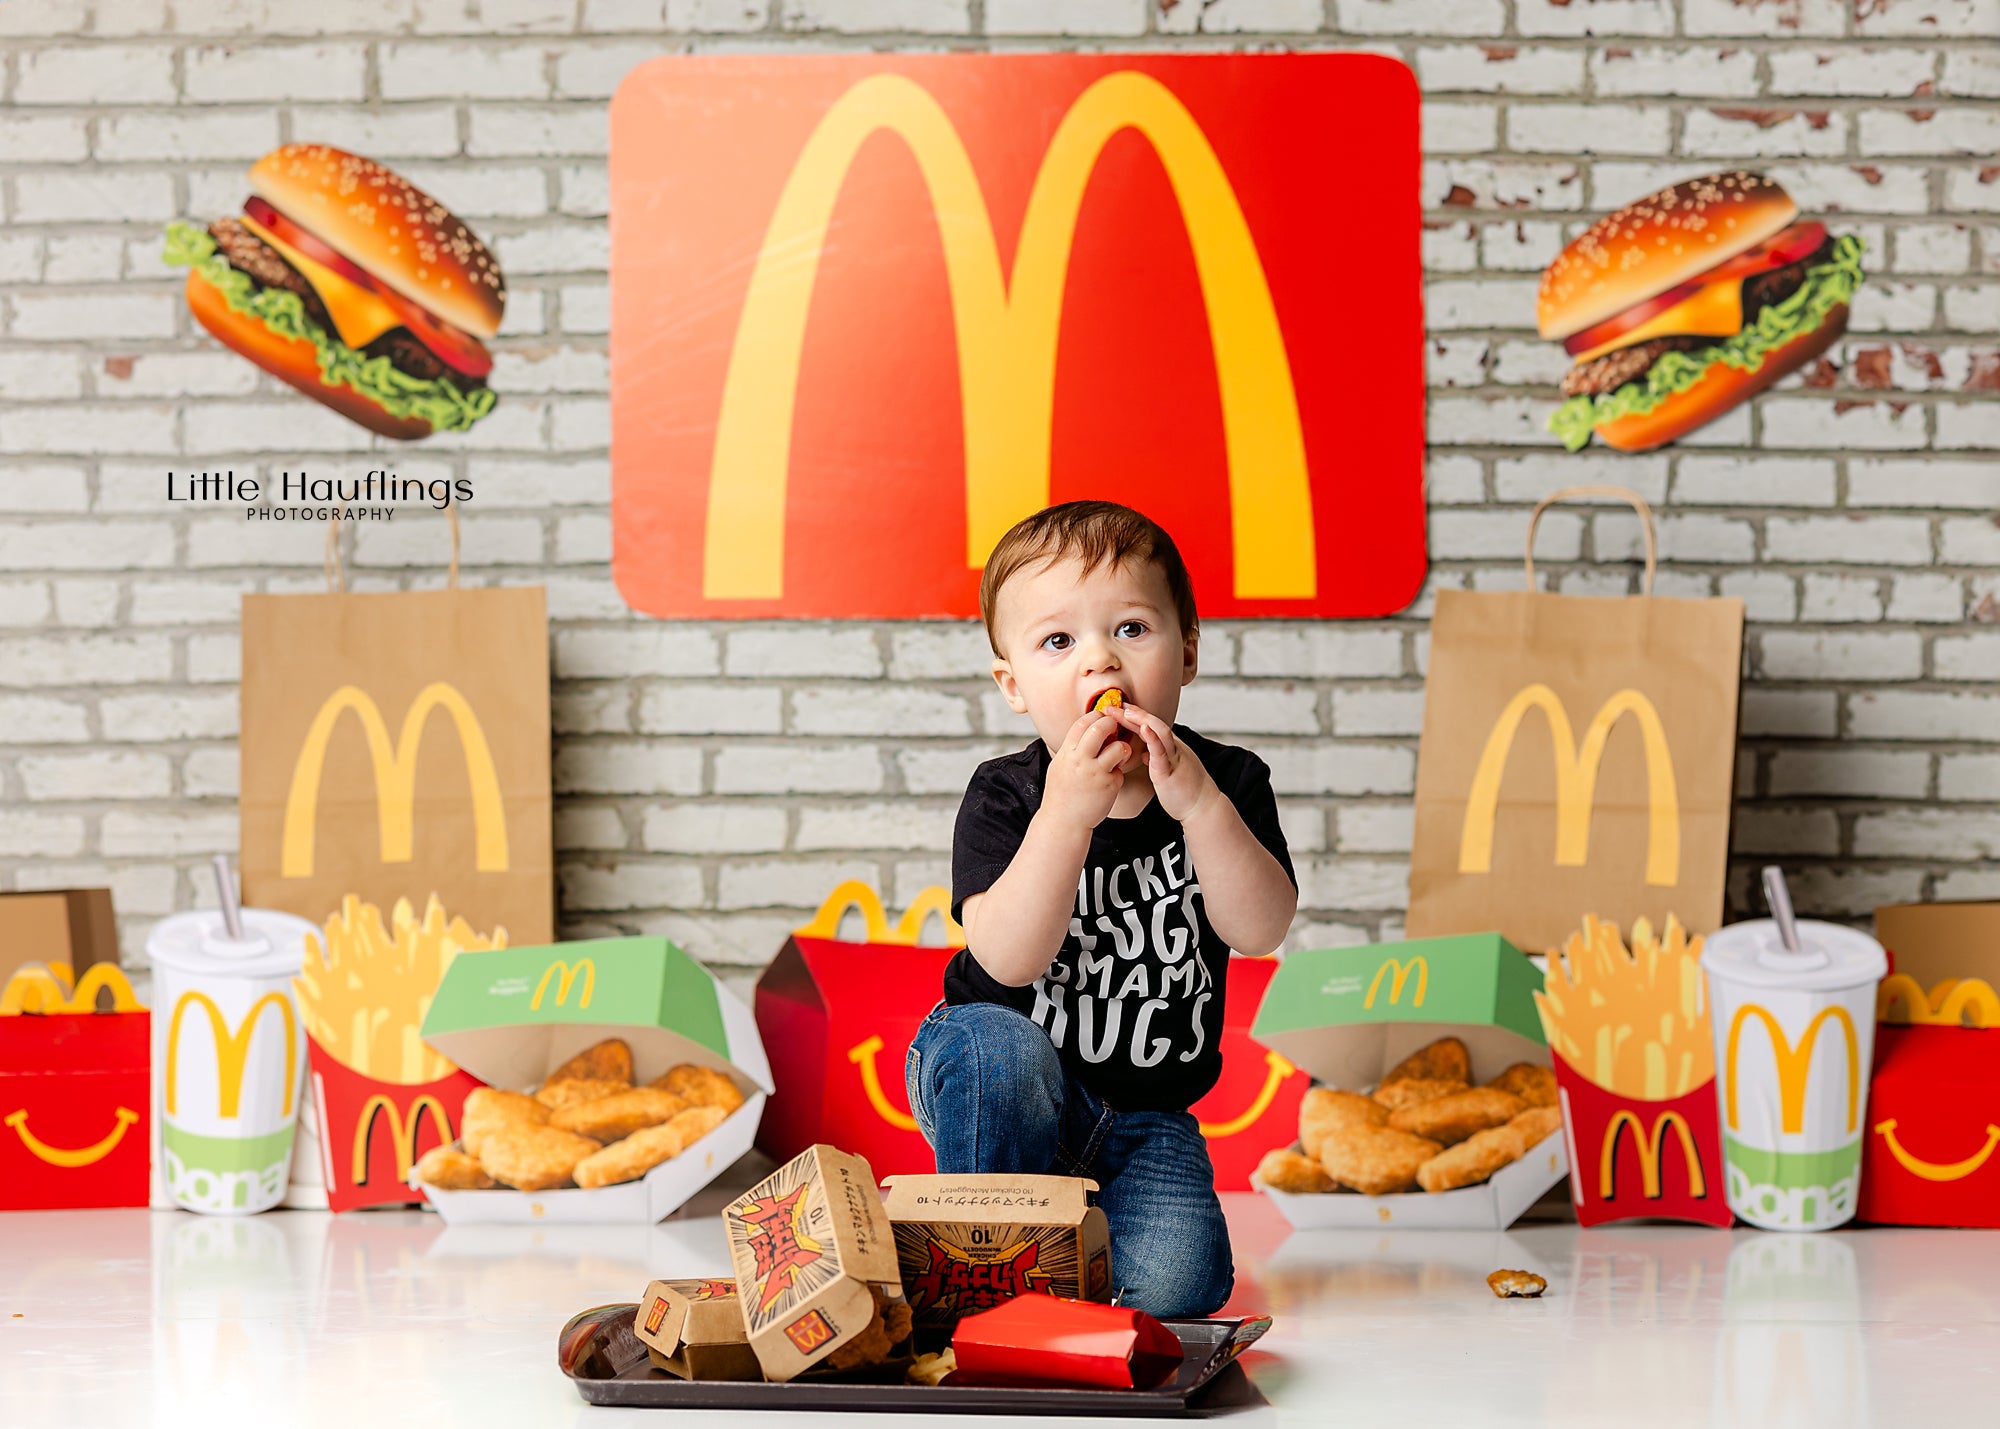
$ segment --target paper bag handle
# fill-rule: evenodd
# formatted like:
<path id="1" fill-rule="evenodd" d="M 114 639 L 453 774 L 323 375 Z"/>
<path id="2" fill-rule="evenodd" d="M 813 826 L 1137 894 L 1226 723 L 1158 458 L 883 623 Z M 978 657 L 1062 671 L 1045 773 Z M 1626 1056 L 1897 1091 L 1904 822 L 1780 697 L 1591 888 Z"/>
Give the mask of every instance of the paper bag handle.
<path id="1" fill-rule="evenodd" d="M 329 592 L 346 593 L 344 568 L 338 544 L 340 522 L 329 522 L 323 564 Z M 451 548 L 448 582 L 449 588 L 456 590 L 459 584 L 461 533 L 456 501 L 447 503 L 445 510 L 449 525 Z"/>
<path id="2" fill-rule="evenodd" d="M 943 919 L 948 947 L 965 947 L 964 932 L 950 916 L 950 894 L 943 886 L 930 886 L 919 892 L 892 929 L 877 891 L 862 880 L 847 880 L 836 887 L 825 899 L 812 920 L 795 930 L 798 935 L 836 940 L 841 919 L 850 907 L 858 909 L 864 918 L 867 942 L 916 946 L 926 917 L 935 910 Z"/>
<path id="3" fill-rule="evenodd" d="M 1535 591 L 1534 557 L 1533 552 L 1538 524 L 1545 510 L 1553 504 L 1568 499 L 1587 496 L 1602 496 L 1624 501 L 1633 507 L 1641 519 L 1645 548 L 1644 595 L 1651 596 L 1653 592 L 1657 553 L 1653 516 L 1649 505 L 1639 493 L 1627 487 L 1605 484 L 1587 484 L 1560 488 L 1545 497 L 1534 506 L 1527 531 L 1525 558 L 1527 589 Z"/>

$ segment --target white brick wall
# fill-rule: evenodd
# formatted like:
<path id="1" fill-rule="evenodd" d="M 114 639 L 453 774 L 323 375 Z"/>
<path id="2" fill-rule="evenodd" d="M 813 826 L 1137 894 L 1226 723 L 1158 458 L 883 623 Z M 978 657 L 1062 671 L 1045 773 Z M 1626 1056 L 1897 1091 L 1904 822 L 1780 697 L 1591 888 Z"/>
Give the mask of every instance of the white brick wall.
<path id="1" fill-rule="evenodd" d="M 1802 908 L 1857 917 L 1883 899 L 2000 894 L 2000 177 L 1996 0 L 527 0 L 61 0 L 0 3 L 0 888 L 109 882 L 135 945 L 152 917 L 199 900 L 202 859 L 235 843 L 237 606 L 242 591 L 315 589 L 325 533 L 167 510 L 163 469 L 229 465 L 244 474 L 394 463 L 403 475 L 474 479 L 465 526 L 467 580 L 548 586 L 555 690 L 557 835 L 566 932 L 665 931 L 717 962 L 754 968 L 834 881 L 860 875 L 902 900 L 943 875 L 957 797 L 972 766 L 1026 738 L 992 688 L 977 624 L 652 623 L 627 612 L 608 574 L 606 102 L 627 70 L 655 55 L 698 49 L 1175 46 L 1362 48 L 1401 56 L 1423 83 L 1432 578 L 1403 616 L 1357 623 L 1215 622 L 1188 717 L 1270 762 L 1305 890 L 1293 945 L 1397 934 L 1402 920 L 1431 590 L 1516 588 L 1526 508 L 1558 483 L 1622 480 L 1661 506 L 1662 593 L 1743 597 L 1751 616 L 1735 902 L 1750 905 L 1749 865 L 1773 855 L 1795 863 Z M 507 398 L 475 432 L 390 451 L 215 348 L 191 324 L 158 251 L 161 224 L 234 209 L 245 163 L 276 142 L 317 138 L 388 159 L 472 219 L 501 254 L 513 287 L 494 379 Z M 1566 455 L 1543 430 L 1565 359 L 1532 331 L 1537 270 L 1589 219 L 1664 183 L 1737 161 L 1764 165 L 1813 214 L 1871 245 L 1849 335 L 1812 371 L 1664 453 Z M 1609 595 L 1633 588 L 1639 543 L 1629 515 L 1597 505 L 1550 516 L 1537 549 L 1551 589 Z M 424 512 L 343 538 L 357 589 L 436 586 L 443 543 Z"/>

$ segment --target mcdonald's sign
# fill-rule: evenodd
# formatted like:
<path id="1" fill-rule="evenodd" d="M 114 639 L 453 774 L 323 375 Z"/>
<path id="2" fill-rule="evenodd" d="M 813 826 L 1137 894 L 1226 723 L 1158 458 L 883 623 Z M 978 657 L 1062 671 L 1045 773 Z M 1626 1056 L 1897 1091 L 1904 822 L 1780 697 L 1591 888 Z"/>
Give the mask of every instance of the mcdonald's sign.
<path id="1" fill-rule="evenodd" d="M 1591 1226 L 1630 1220 L 1677 1220 L 1726 1227 L 1734 1220 L 1725 1192 L 1726 1174 L 1720 1112 L 1714 1079 L 1705 1080 L 1676 1097 L 1653 1101 L 1625 1095 L 1591 1081 L 1557 1052 L 1552 1057 L 1572 1160 L 1571 1194 L 1580 1225 Z M 1670 1147 L 1681 1164 L 1670 1169 Z M 1594 1175 L 1588 1155 L 1596 1150 Z"/>
<path id="2" fill-rule="evenodd" d="M 1210 615 L 1356 616 L 1401 609 L 1424 575 L 1418 89 L 1406 66 L 1378 55 L 663 57 L 631 72 L 611 104 L 614 574 L 633 607 L 666 617 L 914 617 L 976 614 L 978 575 L 995 541 L 1014 522 L 1054 501 L 1101 496 L 1138 505 L 1174 533 Z"/>
<path id="3" fill-rule="evenodd" d="M 541 1010 L 546 996 L 553 986 L 553 1004 L 559 1007 L 567 1005 L 572 990 L 581 978 L 581 991 L 576 1005 L 580 1010 L 589 1008 L 595 987 L 595 964 L 591 958 L 581 958 L 573 965 L 561 959 L 551 961 L 540 977 L 530 1003 L 530 1010 Z"/>
<path id="4" fill-rule="evenodd" d="M 291 1116 L 295 1103 L 300 1056 L 299 1029 L 290 995 L 271 991 L 258 998 L 233 1030 L 215 1001 L 205 992 L 195 989 L 184 992 L 173 1007 L 166 1036 L 164 1076 L 164 1108 L 168 1115 L 178 1115 L 181 1032 L 184 1016 L 191 1006 L 205 1013 L 215 1050 L 217 1081 L 217 1116 L 228 1121 L 239 1117 L 243 1082 L 252 1041 L 266 1010 L 276 1008 L 285 1044 L 281 1116 Z"/>
<path id="5" fill-rule="evenodd" d="M 415 1141 L 422 1121 L 427 1114 L 440 1146 L 453 1140 L 450 1118 L 436 1096 L 425 1094 L 414 1097 L 407 1109 L 407 1119 L 388 1094 L 378 1093 L 369 1098 L 356 1122 L 351 1155 L 351 1182 L 357 1186 L 366 1186 L 370 1179 L 370 1147 L 377 1119 L 386 1120 L 396 1158 L 396 1184 L 406 1182 L 416 1158 Z"/>
<path id="6" fill-rule="evenodd" d="M 1370 983 L 1363 1005 L 1366 1010 L 1374 1008 L 1386 977 L 1388 981 L 1388 1002 L 1391 1006 L 1400 1004 L 1405 985 L 1414 974 L 1416 981 L 1411 1007 L 1422 1007 L 1428 987 L 1428 965 L 1426 957 L 1418 956 L 1411 959 L 1407 965 L 1397 958 L 1388 958 L 1378 967 Z"/>
<path id="7" fill-rule="evenodd" d="M 1649 1134 L 1643 1126 L 1640 1117 L 1629 1109 L 1621 1108 L 1612 1118 L 1605 1131 L 1600 1154 L 1599 1189 L 1601 1197 L 1608 1201 L 1616 1197 L 1616 1153 L 1622 1132 L 1629 1128 L 1632 1142 L 1640 1162 L 1643 1197 L 1658 1201 L 1664 1194 L 1660 1167 L 1668 1130 L 1676 1132 L 1686 1168 L 1688 1195 L 1698 1199 L 1706 1195 L 1706 1180 L 1693 1133 L 1686 1119 L 1676 1111 L 1664 1111 L 1655 1117 Z"/>
<path id="8" fill-rule="evenodd" d="M 1807 1082 L 1814 1049 L 1820 1032 L 1830 1022 L 1838 1022 L 1844 1037 L 1846 1077 L 1846 1132 L 1856 1133 L 1861 1109 L 1862 1056 L 1855 1024 L 1847 1009 L 1835 1003 L 1822 1008 L 1810 1021 L 1795 1048 L 1776 1017 L 1762 1005 L 1746 1002 L 1735 1011 L 1726 1040 L 1724 1077 L 1727 1127 L 1732 1131 L 1740 1130 L 1739 1053 L 1744 1026 L 1754 1018 L 1767 1033 L 1779 1088 L 1781 1133 L 1794 1135 L 1804 1133 Z"/>

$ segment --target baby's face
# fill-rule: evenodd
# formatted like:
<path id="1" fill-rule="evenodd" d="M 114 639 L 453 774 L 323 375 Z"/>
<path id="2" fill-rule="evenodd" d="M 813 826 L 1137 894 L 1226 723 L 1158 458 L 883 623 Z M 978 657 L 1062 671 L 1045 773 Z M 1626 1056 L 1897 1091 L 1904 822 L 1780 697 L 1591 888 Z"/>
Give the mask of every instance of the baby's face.
<path id="1" fill-rule="evenodd" d="M 1126 701 L 1171 723 L 1176 716 L 1180 690 L 1196 676 L 1198 631 L 1182 633 L 1165 576 L 1150 562 L 1132 561 L 1117 567 L 1101 564 L 1086 576 L 1078 559 L 1027 568 L 1009 580 L 998 593 L 995 624 L 1003 656 L 993 661 L 993 674 L 1011 708 L 1028 714 L 1050 751 L 1060 748 L 1070 729 L 1106 688 L 1118 687 Z"/>

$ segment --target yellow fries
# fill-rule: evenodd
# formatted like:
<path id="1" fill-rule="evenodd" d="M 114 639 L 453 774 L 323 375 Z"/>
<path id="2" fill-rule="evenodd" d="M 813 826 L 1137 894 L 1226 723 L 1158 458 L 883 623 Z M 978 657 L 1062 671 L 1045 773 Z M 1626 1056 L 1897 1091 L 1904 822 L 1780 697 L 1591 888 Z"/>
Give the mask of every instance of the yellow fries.
<path id="1" fill-rule="evenodd" d="M 434 893 L 418 923 L 407 900 L 397 900 L 387 928 L 377 907 L 349 894 L 325 927 L 325 952 L 318 937 L 307 935 L 305 965 L 294 986 L 305 1025 L 321 1047 L 352 1070 L 383 1082 L 406 1085 L 426 1083 L 450 1075 L 455 1066 L 420 1040 L 419 1029 L 446 968 L 459 953 L 507 946 L 504 927 L 482 936 L 460 918 L 448 919 Z"/>
<path id="2" fill-rule="evenodd" d="M 1657 939 L 1645 917 L 1633 924 L 1631 951 L 1622 943 L 1617 925 L 1586 915 L 1582 933 L 1571 935 L 1564 949 L 1550 951 L 1544 992 L 1534 994 L 1549 1044 L 1584 1077 L 1614 1093 L 1647 1100 L 1662 1100 L 1684 1094 L 1714 1076 L 1714 1054 L 1700 960 L 1702 937 L 1690 938 L 1670 913 L 1663 939 Z"/>

